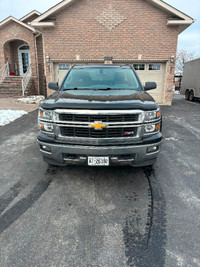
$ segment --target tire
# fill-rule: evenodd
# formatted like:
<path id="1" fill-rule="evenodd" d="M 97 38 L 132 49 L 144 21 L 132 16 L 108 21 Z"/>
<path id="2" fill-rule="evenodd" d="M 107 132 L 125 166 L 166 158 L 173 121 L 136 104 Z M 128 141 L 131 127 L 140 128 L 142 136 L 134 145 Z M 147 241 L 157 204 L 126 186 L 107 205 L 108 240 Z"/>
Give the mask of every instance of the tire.
<path id="1" fill-rule="evenodd" d="M 194 101 L 194 92 L 192 90 L 189 95 L 189 101 Z"/>
<path id="2" fill-rule="evenodd" d="M 185 94 L 185 100 L 189 100 L 189 94 L 190 94 L 188 89 L 187 91 L 186 89 Z"/>

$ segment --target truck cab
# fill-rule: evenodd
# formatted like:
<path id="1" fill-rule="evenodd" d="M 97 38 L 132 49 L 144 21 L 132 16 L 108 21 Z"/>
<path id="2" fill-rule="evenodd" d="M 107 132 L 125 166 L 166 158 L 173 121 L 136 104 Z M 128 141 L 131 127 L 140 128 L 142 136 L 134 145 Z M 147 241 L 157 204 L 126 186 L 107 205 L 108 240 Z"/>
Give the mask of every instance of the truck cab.
<path id="1" fill-rule="evenodd" d="M 130 165 L 134 167 L 154 165 L 160 150 L 162 138 L 161 129 L 161 115 L 160 108 L 154 100 L 146 91 L 156 88 L 156 83 L 152 82 L 148 82 L 143 86 L 134 69 L 130 66 L 116 65 L 81 65 L 79 66 L 74 66 L 69 70 L 60 86 L 56 83 L 49 83 L 49 88 L 56 91 L 50 96 L 40 105 L 39 109 L 38 126 L 39 124 L 38 141 L 41 153 L 45 162 L 51 165 L 65 166 L 71 164 L 81 164 L 91 166 L 101 166 Z"/>

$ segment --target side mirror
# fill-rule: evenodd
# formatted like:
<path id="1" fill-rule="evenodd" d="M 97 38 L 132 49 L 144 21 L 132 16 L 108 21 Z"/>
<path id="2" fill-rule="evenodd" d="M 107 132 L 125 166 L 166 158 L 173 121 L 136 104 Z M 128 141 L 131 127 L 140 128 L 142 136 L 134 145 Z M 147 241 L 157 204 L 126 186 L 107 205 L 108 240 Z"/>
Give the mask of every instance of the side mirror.
<path id="1" fill-rule="evenodd" d="M 48 84 L 48 88 L 53 90 L 58 91 L 59 87 L 58 82 L 51 82 Z"/>
<path id="2" fill-rule="evenodd" d="M 144 88 L 145 91 L 155 89 L 157 88 L 157 84 L 154 82 L 146 82 Z"/>

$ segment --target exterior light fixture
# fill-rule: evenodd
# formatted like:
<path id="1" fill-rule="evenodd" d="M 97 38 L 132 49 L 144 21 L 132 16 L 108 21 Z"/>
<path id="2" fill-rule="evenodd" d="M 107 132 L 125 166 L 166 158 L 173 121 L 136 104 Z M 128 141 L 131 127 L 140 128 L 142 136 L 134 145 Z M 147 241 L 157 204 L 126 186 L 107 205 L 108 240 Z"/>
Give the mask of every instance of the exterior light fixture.
<path id="1" fill-rule="evenodd" d="M 175 58 L 173 54 L 170 58 L 170 62 L 172 65 L 175 61 Z"/>
<path id="2" fill-rule="evenodd" d="M 49 66 L 50 64 L 50 58 L 47 54 L 46 59 L 46 61 Z"/>
<path id="3" fill-rule="evenodd" d="M 108 56 L 104 57 L 104 64 L 113 64 L 113 57 L 109 57 Z"/>

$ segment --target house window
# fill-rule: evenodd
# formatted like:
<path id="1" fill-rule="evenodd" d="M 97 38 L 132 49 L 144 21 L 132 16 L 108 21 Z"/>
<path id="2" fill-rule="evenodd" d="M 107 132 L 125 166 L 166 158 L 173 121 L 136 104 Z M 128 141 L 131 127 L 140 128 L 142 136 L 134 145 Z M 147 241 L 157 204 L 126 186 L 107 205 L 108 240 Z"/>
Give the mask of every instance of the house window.
<path id="1" fill-rule="evenodd" d="M 24 45 L 20 47 L 19 50 L 29 50 L 30 49 L 28 45 Z"/>
<path id="2" fill-rule="evenodd" d="M 145 64 L 133 64 L 133 68 L 136 70 L 145 70 Z"/>
<path id="3" fill-rule="evenodd" d="M 61 70 L 69 70 L 70 68 L 70 64 L 63 63 L 59 63 L 61 64 L 58 64 L 58 69 Z"/>
<path id="4" fill-rule="evenodd" d="M 156 71 L 161 70 L 161 64 L 149 64 L 149 68 L 147 69 L 151 70 L 155 70 Z"/>

